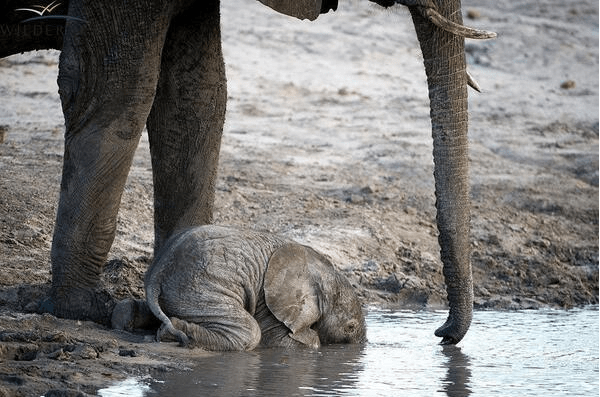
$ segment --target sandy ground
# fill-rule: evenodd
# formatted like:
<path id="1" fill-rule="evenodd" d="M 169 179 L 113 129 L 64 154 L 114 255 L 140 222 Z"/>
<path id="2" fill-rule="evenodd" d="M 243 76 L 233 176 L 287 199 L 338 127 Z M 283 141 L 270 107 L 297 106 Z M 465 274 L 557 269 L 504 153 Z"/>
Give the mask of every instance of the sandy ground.
<path id="1" fill-rule="evenodd" d="M 218 180 L 215 223 L 278 232 L 325 252 L 357 287 L 365 305 L 434 308 L 446 304 L 436 237 L 429 113 L 425 77 L 411 20 L 406 10 L 382 11 L 364 0 L 340 4 L 340 9 L 311 23 L 293 20 L 251 1 L 236 0 L 223 3 L 223 35 L 228 77 L 229 101 Z M 476 308 L 510 309 L 548 307 L 568 308 L 598 302 L 598 2 L 546 0 L 533 3 L 524 1 L 466 0 L 463 4 L 466 24 L 498 32 L 497 40 L 467 43 L 468 63 L 483 92 L 470 92 L 472 188 L 472 234 Z M 0 215 L 0 395 L 52 395 L 48 390 L 63 390 L 65 395 L 94 394 L 97 388 L 127 376 L 191 366 L 193 354 L 168 344 L 147 343 L 152 335 L 117 333 L 95 324 L 63 320 L 34 313 L 37 301 L 48 291 L 50 276 L 49 255 L 63 156 L 63 123 L 56 83 L 58 52 L 37 52 L 0 60 Z M 118 232 L 104 277 L 117 296 L 143 296 L 142 277 L 152 255 L 152 191 L 147 139 L 143 136 L 122 201 Z"/>

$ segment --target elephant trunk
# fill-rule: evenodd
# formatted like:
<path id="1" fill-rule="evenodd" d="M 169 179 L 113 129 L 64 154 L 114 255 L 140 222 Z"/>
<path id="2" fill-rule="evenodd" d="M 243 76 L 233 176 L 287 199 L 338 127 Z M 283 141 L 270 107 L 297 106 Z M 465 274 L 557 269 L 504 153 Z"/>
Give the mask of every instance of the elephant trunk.
<path id="1" fill-rule="evenodd" d="M 468 159 L 468 122 L 467 85 L 468 81 L 464 49 L 464 38 L 446 31 L 436 26 L 424 17 L 419 7 L 410 7 L 411 13 L 424 59 L 429 90 L 433 141 L 434 169 L 437 217 L 441 254 L 450 310 L 446 323 L 435 332 L 436 336 L 443 337 L 442 344 L 454 344 L 459 342 L 466 333 L 472 320 L 473 298 L 473 286 L 470 256 L 470 212 Z M 460 1 L 438 1 L 437 11 L 450 21 L 462 24 Z"/>

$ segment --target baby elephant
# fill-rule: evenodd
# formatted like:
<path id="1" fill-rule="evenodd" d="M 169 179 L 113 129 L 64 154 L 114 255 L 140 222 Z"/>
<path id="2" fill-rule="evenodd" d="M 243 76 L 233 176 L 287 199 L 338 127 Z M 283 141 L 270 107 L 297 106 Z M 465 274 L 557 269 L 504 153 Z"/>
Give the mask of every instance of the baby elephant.
<path id="1" fill-rule="evenodd" d="M 181 344 L 211 350 L 251 350 L 258 345 L 287 347 L 304 346 L 315 348 L 328 343 L 361 343 L 366 341 L 366 327 L 360 303 L 349 281 L 336 271 L 331 263 L 322 255 L 310 248 L 271 234 L 242 231 L 216 226 L 203 226 L 185 230 L 169 239 L 147 272 L 145 282 L 147 304 L 152 312 L 162 323 L 157 336 L 159 340 L 167 334 L 175 336 Z"/>

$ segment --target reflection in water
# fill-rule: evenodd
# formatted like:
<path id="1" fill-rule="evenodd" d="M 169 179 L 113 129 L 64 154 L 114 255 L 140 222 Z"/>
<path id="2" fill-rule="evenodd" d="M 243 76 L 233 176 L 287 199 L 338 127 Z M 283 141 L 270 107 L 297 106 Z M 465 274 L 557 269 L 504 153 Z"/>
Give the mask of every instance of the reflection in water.
<path id="1" fill-rule="evenodd" d="M 499 396 L 506 397 L 539 396 L 598 396 L 599 365 L 598 356 L 598 306 L 589 309 L 568 311 L 548 310 L 508 312 L 475 312 L 471 329 L 459 346 L 440 346 L 432 331 L 445 320 L 446 312 L 423 312 L 371 310 L 367 316 L 368 342 L 365 346 L 336 345 L 323 347 L 317 351 L 307 350 L 286 351 L 279 349 L 262 349 L 250 352 L 233 352 L 198 358 L 193 371 L 158 373 L 153 379 L 130 380 L 98 392 L 104 397 L 127 396 L 302 396 L 461 396 Z"/>
<path id="2" fill-rule="evenodd" d="M 293 351 L 278 349 L 261 349 L 251 352 L 229 352 L 201 360 L 193 371 L 166 375 L 165 383 L 152 384 L 152 389 L 160 395 L 187 396 L 192 395 L 231 396 L 255 396 L 338 395 L 348 390 L 353 390 L 356 383 L 356 375 L 361 369 L 362 346 L 348 345 L 338 345 L 325 348 L 327 352 L 302 349 Z"/>
<path id="3" fill-rule="evenodd" d="M 444 346 L 442 352 L 448 359 L 447 365 L 448 369 L 444 382 L 444 390 L 448 397 L 465 397 L 470 395 L 471 391 L 468 385 L 471 377 L 471 372 L 469 366 L 469 357 L 462 353 L 460 347 L 454 346 Z"/>

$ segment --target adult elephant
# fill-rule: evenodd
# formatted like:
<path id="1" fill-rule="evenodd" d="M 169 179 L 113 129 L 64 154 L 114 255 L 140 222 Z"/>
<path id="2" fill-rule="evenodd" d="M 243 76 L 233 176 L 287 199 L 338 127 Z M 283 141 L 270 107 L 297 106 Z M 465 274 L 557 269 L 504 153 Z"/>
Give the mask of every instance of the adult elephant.
<path id="1" fill-rule="evenodd" d="M 63 317 L 108 322 L 114 303 L 98 282 L 115 234 L 117 213 L 127 174 L 144 125 L 148 128 L 153 171 L 155 222 L 155 254 L 174 231 L 190 226 L 208 224 L 212 219 L 216 172 L 226 104 L 226 77 L 221 48 L 219 0 L 86 1 L 82 0 L 56 1 L 40 6 L 40 0 L 7 0 L 0 8 L 0 56 L 34 49 L 61 48 L 58 82 L 66 126 L 63 174 L 52 248 L 52 285 L 50 297 L 43 303 L 44 309 Z M 469 197 L 467 143 L 467 86 L 469 79 L 465 66 L 464 37 L 481 38 L 493 35 L 462 27 L 460 0 L 373 0 L 386 7 L 399 3 L 409 7 L 423 54 L 429 88 L 434 146 L 435 175 L 439 239 L 450 308 L 448 321 L 435 332 L 446 343 L 458 343 L 466 333 L 472 317 L 472 282 L 469 241 Z M 300 18 L 315 19 L 319 14 L 337 8 L 337 0 L 259 0 L 276 10 Z"/>

